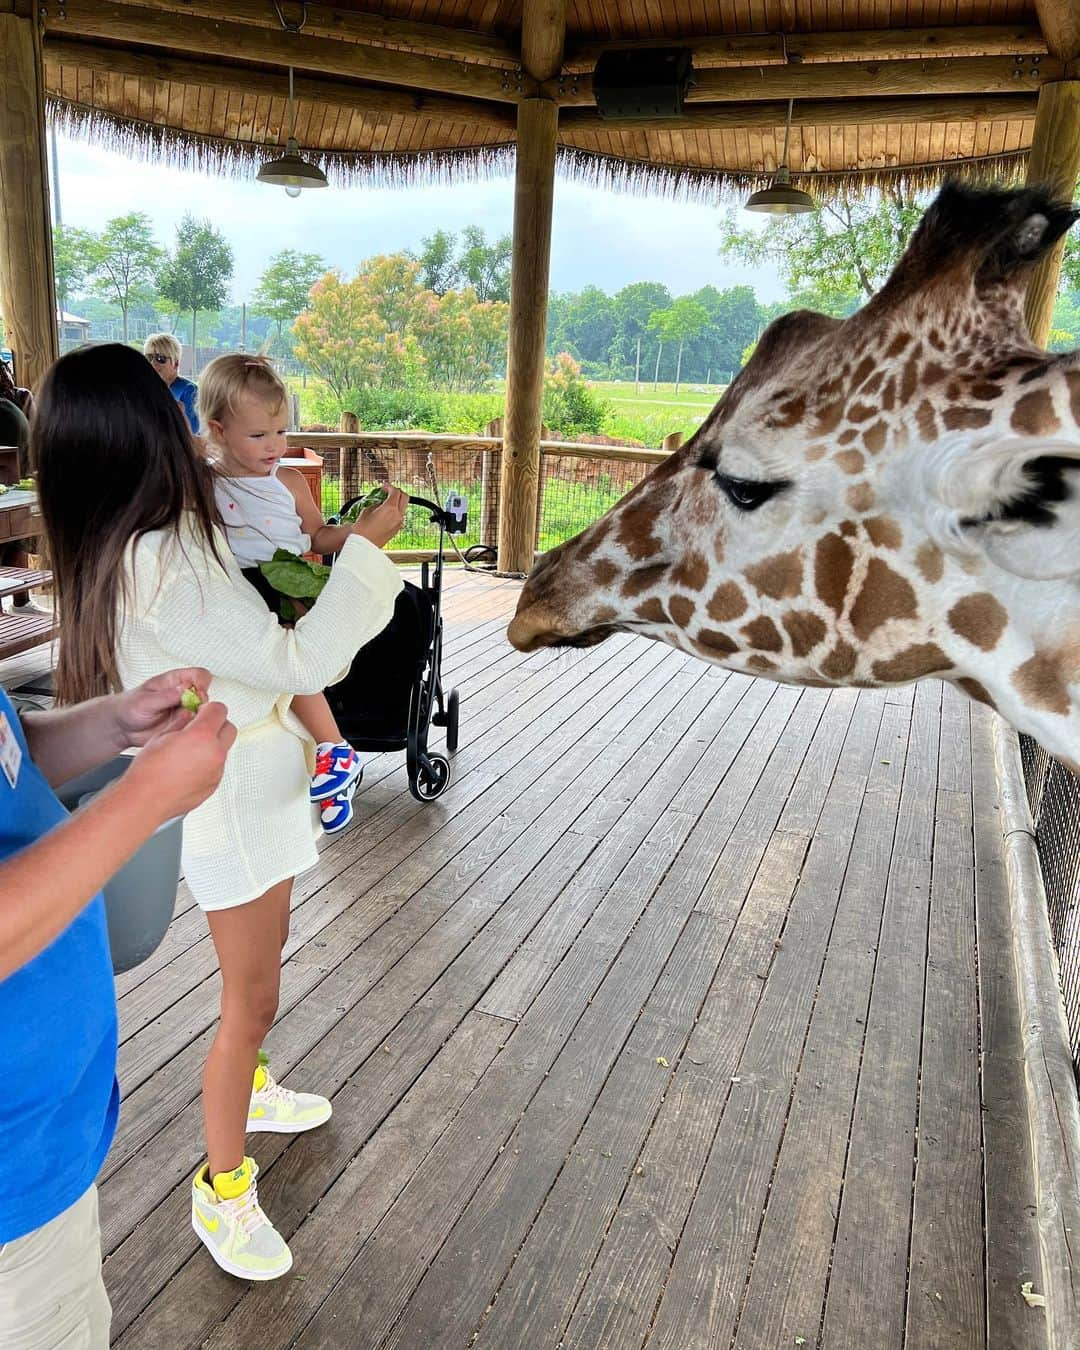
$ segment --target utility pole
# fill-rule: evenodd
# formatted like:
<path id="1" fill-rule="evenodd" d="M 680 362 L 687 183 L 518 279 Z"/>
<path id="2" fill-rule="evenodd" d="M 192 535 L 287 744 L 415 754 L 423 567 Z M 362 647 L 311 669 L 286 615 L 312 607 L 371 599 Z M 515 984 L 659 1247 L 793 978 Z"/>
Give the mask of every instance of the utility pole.
<path id="1" fill-rule="evenodd" d="M 641 337 L 639 333 L 637 338 L 636 351 L 635 380 L 635 392 L 636 396 L 640 396 L 640 372 L 641 350 Z"/>

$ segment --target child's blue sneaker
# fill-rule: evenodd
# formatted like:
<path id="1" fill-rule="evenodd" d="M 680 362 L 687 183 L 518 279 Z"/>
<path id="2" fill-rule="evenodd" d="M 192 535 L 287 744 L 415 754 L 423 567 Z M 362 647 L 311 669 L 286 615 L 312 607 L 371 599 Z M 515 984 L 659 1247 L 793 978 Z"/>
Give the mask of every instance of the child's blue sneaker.
<path id="1" fill-rule="evenodd" d="M 310 801 L 317 803 L 339 796 L 359 783 L 363 770 L 358 753 L 347 743 L 343 742 L 338 744 L 322 743 L 317 746 L 316 757 L 316 770 L 311 782 Z"/>
<path id="2" fill-rule="evenodd" d="M 353 820 L 354 812 L 352 800 L 356 789 L 355 782 L 344 792 L 332 798 L 326 799 L 319 803 L 320 816 L 323 832 L 330 835 L 342 830 Z"/>

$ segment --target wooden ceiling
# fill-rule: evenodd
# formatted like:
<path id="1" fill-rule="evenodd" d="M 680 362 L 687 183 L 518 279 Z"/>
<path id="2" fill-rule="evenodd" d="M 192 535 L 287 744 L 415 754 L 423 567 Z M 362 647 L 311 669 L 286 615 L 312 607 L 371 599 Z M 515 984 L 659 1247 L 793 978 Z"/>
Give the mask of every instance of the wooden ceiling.
<path id="1" fill-rule="evenodd" d="M 1038 86 L 1062 71 L 1040 36 L 1033 0 L 569 0 L 564 68 L 542 91 L 562 104 L 560 135 L 564 168 L 619 184 L 718 192 L 725 184 L 758 182 L 781 162 L 786 99 L 795 99 L 789 160 L 794 177 L 826 195 L 844 183 L 930 184 L 956 168 L 989 176 L 1018 170 L 1030 144 Z M 298 141 L 334 177 L 387 179 L 484 172 L 513 154 L 516 101 L 538 91 L 516 65 L 521 0 L 390 0 L 377 9 L 358 0 L 308 4 L 302 32 L 283 31 L 271 0 L 46 0 L 43 10 L 46 90 L 56 114 L 68 126 L 134 151 L 246 174 L 287 134 L 286 67 L 296 67 Z M 610 123 L 596 113 L 590 70 L 604 45 L 680 41 L 692 46 L 697 80 L 681 120 Z M 289 23 L 301 19 L 305 6 L 282 0 L 279 9 Z"/>

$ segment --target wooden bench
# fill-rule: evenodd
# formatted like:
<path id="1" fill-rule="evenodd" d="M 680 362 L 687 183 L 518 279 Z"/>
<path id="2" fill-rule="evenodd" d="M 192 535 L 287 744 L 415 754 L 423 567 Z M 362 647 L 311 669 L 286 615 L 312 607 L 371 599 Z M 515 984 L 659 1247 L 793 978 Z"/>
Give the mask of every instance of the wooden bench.
<path id="1" fill-rule="evenodd" d="M 5 613 L 0 614 L 0 660 L 17 655 L 33 647 L 52 640 L 57 634 L 58 629 L 54 615 L 37 611 L 23 613 L 17 612 L 11 614 Z"/>
<path id="2" fill-rule="evenodd" d="M 0 566 L 0 599 L 31 589 L 44 587 L 52 582 L 52 573 L 45 570 Z"/>

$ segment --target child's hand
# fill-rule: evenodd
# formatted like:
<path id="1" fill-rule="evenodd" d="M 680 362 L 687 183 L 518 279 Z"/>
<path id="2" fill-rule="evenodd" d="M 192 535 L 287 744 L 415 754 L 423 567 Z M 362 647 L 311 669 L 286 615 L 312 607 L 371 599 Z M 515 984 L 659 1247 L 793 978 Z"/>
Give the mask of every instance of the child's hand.
<path id="1" fill-rule="evenodd" d="M 143 746 L 153 737 L 164 731 L 179 728 L 191 721 L 193 714 L 181 705 L 184 692 L 193 688 L 205 704 L 211 673 L 203 668 L 187 668 L 167 672 L 117 696 L 115 713 L 117 732 L 118 749 Z"/>
<path id="2" fill-rule="evenodd" d="M 352 533 L 363 536 L 379 547 L 383 547 L 401 530 L 409 503 L 407 494 L 399 488 L 390 487 L 385 501 L 378 505 L 368 508 L 361 512 L 352 528 Z"/>
<path id="3" fill-rule="evenodd" d="M 219 785 L 228 753 L 236 738 L 237 730 L 227 719 L 227 710 L 222 703 L 205 703 L 193 716 L 185 713 L 186 724 L 164 730 L 149 740 L 136 758 L 122 782 L 159 805 L 162 821 L 185 814 L 206 800 Z"/>

